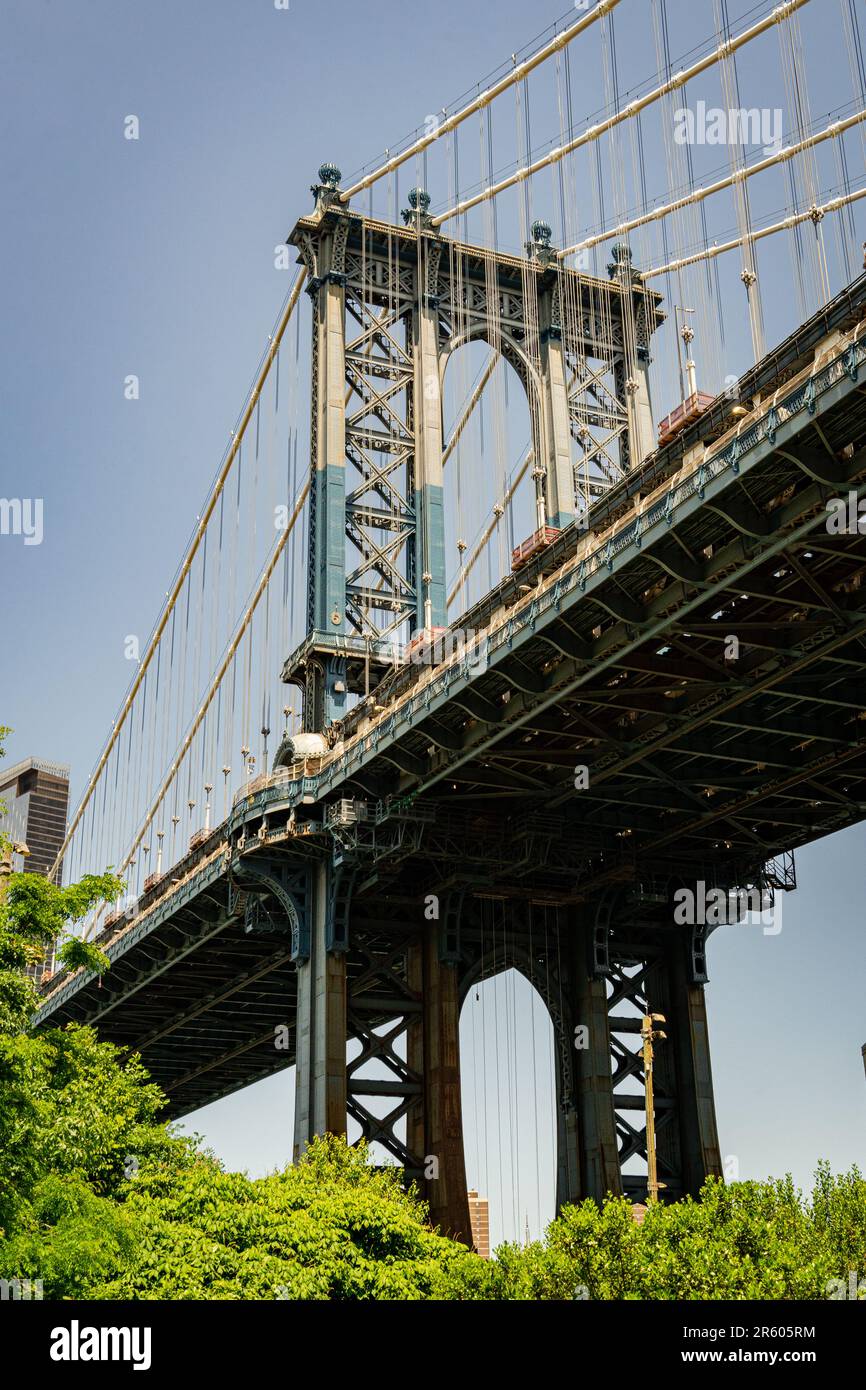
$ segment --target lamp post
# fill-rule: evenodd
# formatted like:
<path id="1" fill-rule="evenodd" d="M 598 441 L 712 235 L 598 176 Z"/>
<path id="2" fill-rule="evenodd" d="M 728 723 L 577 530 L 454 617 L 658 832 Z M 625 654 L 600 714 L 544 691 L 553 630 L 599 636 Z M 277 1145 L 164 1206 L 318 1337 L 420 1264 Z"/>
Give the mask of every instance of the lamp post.
<path id="1" fill-rule="evenodd" d="M 658 1014 L 643 1015 L 641 1030 L 645 1092 L 646 1120 L 646 1140 L 648 1171 L 647 1181 L 648 1203 L 654 1203 L 658 1201 L 659 1188 L 665 1185 L 658 1182 L 657 1169 L 653 1084 L 653 1039 L 666 1040 L 666 1033 L 654 1029 L 653 1024 L 666 1022 L 664 1015 Z"/>

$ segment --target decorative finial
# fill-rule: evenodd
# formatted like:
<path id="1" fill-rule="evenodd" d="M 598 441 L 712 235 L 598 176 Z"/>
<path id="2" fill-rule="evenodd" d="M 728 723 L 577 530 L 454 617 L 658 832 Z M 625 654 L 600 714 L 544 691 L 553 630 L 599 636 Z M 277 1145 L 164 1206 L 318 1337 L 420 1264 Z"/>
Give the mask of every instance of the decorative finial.
<path id="1" fill-rule="evenodd" d="M 326 162 L 319 167 L 318 174 L 319 180 L 321 184 L 332 189 L 336 189 L 338 187 L 342 177 L 341 171 L 334 163 Z"/>
<path id="2" fill-rule="evenodd" d="M 552 230 L 549 224 L 540 220 L 535 220 L 531 226 L 531 234 L 535 242 L 548 248 L 552 235 Z"/>
<path id="3" fill-rule="evenodd" d="M 316 201 L 317 208 L 326 208 L 339 203 L 338 190 L 342 175 L 341 171 L 335 163 L 325 162 L 319 167 L 318 174 L 319 183 L 310 187 Z"/>
<path id="4" fill-rule="evenodd" d="M 541 219 L 537 219 L 531 224 L 530 231 L 532 240 L 524 244 L 528 257 L 546 268 L 556 262 L 556 255 L 551 245 L 552 230 L 549 224 Z"/>
<path id="5" fill-rule="evenodd" d="M 611 261 L 606 268 L 610 279 L 619 278 L 635 282 L 640 280 L 639 272 L 635 271 L 633 267 L 633 254 L 628 242 L 615 242 L 611 249 Z"/>
<path id="6" fill-rule="evenodd" d="M 408 196 L 409 208 L 402 211 L 403 223 L 408 226 L 415 225 L 422 228 L 430 229 L 432 224 L 429 211 L 431 196 L 424 188 L 416 187 L 410 190 Z"/>

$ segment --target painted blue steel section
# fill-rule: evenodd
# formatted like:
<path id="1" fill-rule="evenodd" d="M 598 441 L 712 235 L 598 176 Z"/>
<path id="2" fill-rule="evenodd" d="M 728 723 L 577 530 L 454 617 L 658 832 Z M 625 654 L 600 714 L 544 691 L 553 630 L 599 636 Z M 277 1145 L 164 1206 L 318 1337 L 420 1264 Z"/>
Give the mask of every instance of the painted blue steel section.
<path id="1" fill-rule="evenodd" d="M 443 486 L 430 484 L 415 490 L 414 499 L 416 523 L 416 588 L 418 593 L 416 623 L 417 628 L 424 627 L 424 596 L 431 599 L 431 626 L 447 626 L 447 596 L 445 562 L 445 538 Z M 419 581 L 425 572 L 433 576 L 427 586 Z"/>
<path id="2" fill-rule="evenodd" d="M 316 628 L 336 634 L 345 631 L 346 548 L 345 535 L 345 466 L 333 465 L 315 471 L 312 484 L 316 489 L 315 510 L 317 533 L 314 545 L 316 564 L 314 579 L 316 588 L 314 608 Z M 332 621 L 335 613 L 340 621 Z"/>

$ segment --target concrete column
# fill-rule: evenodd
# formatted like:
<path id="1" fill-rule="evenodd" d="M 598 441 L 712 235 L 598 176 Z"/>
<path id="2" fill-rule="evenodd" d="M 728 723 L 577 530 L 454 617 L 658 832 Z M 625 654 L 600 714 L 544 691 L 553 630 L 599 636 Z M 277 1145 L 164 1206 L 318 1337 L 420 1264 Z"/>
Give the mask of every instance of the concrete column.
<path id="1" fill-rule="evenodd" d="M 433 301 L 424 292 L 426 277 L 422 272 L 431 249 L 425 243 L 417 305 L 413 316 L 414 388 L 416 549 L 415 560 L 418 606 L 416 628 L 447 625 L 443 491 L 443 428 L 439 344 L 439 315 Z M 426 584 L 422 581 L 425 574 L 432 576 Z"/>
<path id="2" fill-rule="evenodd" d="M 296 1162 L 313 1136 L 328 1133 L 345 1134 L 347 1086 L 346 1069 L 346 958 L 344 953 L 327 951 L 328 867 L 325 863 L 315 865 L 312 872 L 311 903 L 311 958 L 298 966 L 298 996 L 296 1042 L 296 1094 L 293 1156 Z"/>

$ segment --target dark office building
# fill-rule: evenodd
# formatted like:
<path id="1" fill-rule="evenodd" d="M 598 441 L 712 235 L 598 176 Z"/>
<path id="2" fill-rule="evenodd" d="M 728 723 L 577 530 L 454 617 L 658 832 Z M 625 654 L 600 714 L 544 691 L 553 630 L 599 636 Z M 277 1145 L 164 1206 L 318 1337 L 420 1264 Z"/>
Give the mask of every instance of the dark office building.
<path id="1" fill-rule="evenodd" d="M 18 865 L 28 871 L 47 875 L 62 844 L 66 830 L 69 784 L 69 768 L 30 757 L 9 768 L 0 768 L 0 802 L 5 803 L 5 812 L 0 819 L 0 826 L 13 841 L 25 843 L 30 854 Z"/>

